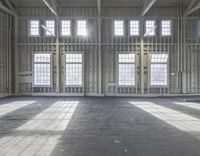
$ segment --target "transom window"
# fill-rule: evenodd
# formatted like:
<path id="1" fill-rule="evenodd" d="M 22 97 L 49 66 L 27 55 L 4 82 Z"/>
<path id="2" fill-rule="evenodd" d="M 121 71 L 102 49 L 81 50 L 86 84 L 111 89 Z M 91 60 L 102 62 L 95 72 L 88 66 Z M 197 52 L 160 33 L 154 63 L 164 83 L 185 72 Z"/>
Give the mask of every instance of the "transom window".
<path id="1" fill-rule="evenodd" d="M 161 23 L 162 28 L 161 29 L 161 35 L 164 36 L 170 36 L 172 32 L 171 31 L 171 21 L 169 20 L 162 20 Z"/>
<path id="2" fill-rule="evenodd" d="M 50 86 L 51 84 L 51 77 L 50 79 L 51 73 L 50 58 L 51 58 L 50 54 L 44 53 L 46 54 L 42 53 L 36 53 L 38 54 L 34 54 L 33 62 L 34 64 L 33 63 L 34 80 L 33 82 L 34 86 Z"/>
<path id="3" fill-rule="evenodd" d="M 155 34 L 155 29 L 156 29 L 155 25 L 155 21 L 153 20 L 147 20 L 145 26 L 146 30 L 145 28 L 145 36 L 154 36 Z"/>
<path id="4" fill-rule="evenodd" d="M 119 75 L 118 80 L 119 78 L 118 83 L 121 86 L 134 86 L 135 84 L 135 54 L 119 54 L 118 57 L 118 77 Z"/>
<path id="5" fill-rule="evenodd" d="M 82 85 L 82 70 L 83 66 L 82 63 L 83 61 L 82 54 L 66 54 L 66 85 L 69 86 L 78 86 Z"/>
<path id="6" fill-rule="evenodd" d="M 130 35 L 134 36 L 138 36 L 139 34 L 139 21 L 137 20 L 131 20 L 130 23 Z"/>
<path id="7" fill-rule="evenodd" d="M 29 35 L 32 36 L 39 36 L 40 34 L 40 24 L 39 20 L 30 20 L 29 23 Z"/>
<path id="8" fill-rule="evenodd" d="M 45 24 L 47 30 L 45 30 L 45 35 L 48 36 L 55 36 L 55 21 L 53 20 L 47 20 L 46 19 Z"/>
<path id="9" fill-rule="evenodd" d="M 118 20 L 114 21 L 114 35 L 117 36 L 123 36 L 124 34 L 124 21 L 122 20 Z"/>
<path id="10" fill-rule="evenodd" d="M 165 86 L 169 83 L 167 83 L 168 77 L 168 54 L 151 54 L 150 57 L 151 64 L 150 71 L 151 69 L 150 74 L 151 74 L 150 83 L 153 86 Z"/>
<path id="11" fill-rule="evenodd" d="M 78 21 L 77 22 L 77 35 L 82 36 L 87 36 L 87 24 L 86 20 L 80 20 Z"/>
<path id="12" fill-rule="evenodd" d="M 69 20 L 62 20 L 61 23 L 61 36 L 70 36 L 71 34 L 71 21 Z"/>

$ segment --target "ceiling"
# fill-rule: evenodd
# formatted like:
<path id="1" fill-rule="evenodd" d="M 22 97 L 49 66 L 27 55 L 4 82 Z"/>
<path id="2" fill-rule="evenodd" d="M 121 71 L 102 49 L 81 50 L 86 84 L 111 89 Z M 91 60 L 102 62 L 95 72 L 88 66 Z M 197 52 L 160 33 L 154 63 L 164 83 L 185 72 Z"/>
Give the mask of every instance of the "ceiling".
<path id="1" fill-rule="evenodd" d="M 130 6 L 141 5 L 143 4 L 145 0 L 102 0 L 102 5 L 105 6 Z M 97 4 L 97 0 L 56 0 L 58 4 L 58 5 L 73 6 L 95 6 Z M 27 6 L 34 5 L 44 5 L 42 1 L 43 0 L 11 0 L 15 5 L 20 6 L 24 6 L 29 5 Z M 184 3 L 182 4 L 186 5 L 192 0 L 157 0 L 157 1 L 155 5 L 165 5 L 169 4 Z"/>

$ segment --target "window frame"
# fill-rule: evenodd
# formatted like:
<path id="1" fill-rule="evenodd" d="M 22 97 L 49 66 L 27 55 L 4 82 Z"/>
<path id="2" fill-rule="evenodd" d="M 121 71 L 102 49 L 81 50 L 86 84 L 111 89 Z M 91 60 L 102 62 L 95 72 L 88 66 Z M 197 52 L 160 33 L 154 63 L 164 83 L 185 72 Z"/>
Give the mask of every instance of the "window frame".
<path id="1" fill-rule="evenodd" d="M 65 76 L 64 80 L 64 84 L 65 88 L 70 87 L 84 87 L 84 52 L 65 52 L 64 55 L 65 53 L 64 62 L 65 60 L 64 69 L 64 76 Z M 81 77 L 82 80 L 81 85 L 67 85 L 66 82 L 66 75 L 67 77 L 66 68 L 66 64 L 81 64 L 82 66 L 82 79 Z M 82 62 L 81 63 L 77 62 L 71 62 L 67 63 L 66 60 L 66 54 L 81 54 L 82 56 Z"/>
<path id="2" fill-rule="evenodd" d="M 116 72 L 117 70 L 116 75 L 117 83 L 117 87 L 136 87 L 137 81 L 137 68 L 136 59 L 137 61 L 136 57 L 137 57 L 136 53 L 132 52 L 118 52 L 117 55 L 117 64 L 116 69 L 117 67 Z M 134 85 L 120 85 L 119 82 L 119 74 L 120 76 L 119 71 L 119 65 L 122 64 L 134 64 L 135 67 L 134 68 L 135 72 L 134 75 Z M 120 62 L 119 59 L 119 55 L 121 54 L 134 54 L 135 55 L 135 59 L 134 62 Z"/>
<path id="3" fill-rule="evenodd" d="M 41 28 L 40 30 L 41 20 L 39 19 L 29 19 L 28 22 L 28 37 L 40 37 L 41 35 Z M 39 28 L 38 26 L 39 31 L 39 35 L 31 35 L 31 21 L 38 21 L 39 23 Z"/>
<path id="4" fill-rule="evenodd" d="M 53 77 L 52 72 L 52 56 L 51 52 L 32 52 L 32 87 L 34 88 L 43 87 L 47 87 L 45 88 L 49 87 L 53 87 L 52 82 L 52 75 Z M 40 64 L 50 64 L 50 85 L 36 85 L 34 82 L 35 78 L 34 67 L 35 64 L 34 59 L 34 55 L 37 54 L 50 54 L 50 62 L 48 63 L 44 63 L 44 62 Z M 37 64 L 39 64 L 38 62 Z"/>
<path id="5" fill-rule="evenodd" d="M 122 19 L 116 19 L 114 20 L 113 21 L 113 25 L 112 23 L 113 27 L 112 25 L 113 35 L 115 37 L 124 37 L 125 35 L 125 21 Z M 120 21 L 123 22 L 123 34 L 121 35 L 116 35 L 115 32 L 115 23 L 116 21 Z"/>
<path id="6" fill-rule="evenodd" d="M 49 27 L 46 26 L 46 22 L 49 21 L 54 21 L 54 35 L 47 35 L 47 30 L 44 29 L 44 36 L 47 37 L 56 37 L 57 33 L 56 35 L 57 31 L 56 33 L 56 25 L 57 27 L 56 20 L 54 19 L 45 19 L 44 21 L 44 25 L 47 29 Z"/>
<path id="7" fill-rule="evenodd" d="M 160 88 L 164 87 L 165 88 L 169 86 L 169 75 L 170 77 L 169 72 L 169 53 L 164 52 L 166 53 L 160 53 L 156 52 L 158 53 L 153 52 L 155 53 L 151 53 L 150 52 L 149 59 L 149 71 L 148 69 L 149 73 L 149 78 L 148 83 L 150 87 L 156 88 Z M 166 82 L 168 83 L 165 85 L 152 85 L 151 82 L 151 74 L 152 76 L 151 68 L 152 63 L 153 64 L 163 64 L 167 66 L 167 73 L 166 71 L 167 75 L 166 78 L 167 78 Z M 152 62 L 151 64 L 151 56 L 150 55 L 152 55 L 153 54 L 167 54 L 168 56 L 168 58 L 166 62 Z"/>
<path id="8" fill-rule="evenodd" d="M 88 20 L 86 19 L 77 19 L 75 23 L 76 23 L 75 26 L 75 28 L 76 36 L 80 37 L 84 37 L 83 38 L 88 36 L 89 35 L 88 28 Z M 78 32 L 78 22 L 81 21 L 85 21 L 86 23 L 86 35 L 79 35 Z"/>
<path id="9" fill-rule="evenodd" d="M 131 19 L 129 22 L 129 36 L 134 37 L 139 37 L 141 34 L 140 21 L 139 19 Z M 140 34 L 136 35 L 132 35 L 131 32 L 131 22 L 133 21 L 138 21 L 138 33 Z"/>
<path id="10" fill-rule="evenodd" d="M 146 19 L 144 23 L 145 23 L 144 26 L 145 27 L 144 30 L 144 36 L 147 32 L 147 24 L 146 26 L 147 22 L 148 21 L 153 21 L 154 23 L 155 28 L 156 26 L 157 23 L 155 19 Z M 157 33 L 157 28 L 154 29 L 154 35 L 147 35 L 143 37 L 156 37 Z"/>
<path id="11" fill-rule="evenodd" d="M 172 19 L 162 19 L 160 22 L 160 36 L 163 37 L 172 37 L 173 35 L 173 23 Z M 169 21 L 170 23 L 170 35 L 162 35 L 162 29 L 163 31 L 162 22 L 164 21 Z"/>
<path id="12" fill-rule="evenodd" d="M 72 20 L 68 19 L 61 19 L 60 22 L 60 37 L 71 37 L 72 35 Z M 62 29 L 63 31 L 62 26 L 62 21 L 69 21 L 70 23 L 70 29 L 69 27 L 70 31 L 70 35 L 62 35 Z"/>

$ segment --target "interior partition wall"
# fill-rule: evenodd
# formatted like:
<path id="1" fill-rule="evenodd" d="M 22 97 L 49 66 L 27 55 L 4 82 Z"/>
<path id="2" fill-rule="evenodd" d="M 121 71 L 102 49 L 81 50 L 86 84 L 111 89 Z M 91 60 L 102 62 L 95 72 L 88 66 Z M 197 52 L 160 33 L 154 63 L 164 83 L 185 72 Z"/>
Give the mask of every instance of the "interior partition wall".
<path id="1" fill-rule="evenodd" d="M 53 16 L 46 6 L 21 6 L 17 7 L 18 21 L 18 27 L 17 49 L 15 52 L 18 57 L 15 58 L 17 63 L 15 77 L 16 82 L 15 91 L 15 95 L 59 95 L 70 96 L 75 95 L 84 96 L 124 96 L 147 95 L 151 94 L 156 95 L 181 94 L 183 93 L 192 94 L 199 94 L 200 90 L 199 78 L 200 74 L 199 61 L 199 45 L 200 47 L 197 24 L 199 23 L 198 12 L 192 16 L 185 18 L 187 27 L 183 27 L 183 15 L 185 7 L 180 4 L 165 6 L 153 6 L 145 17 L 140 16 L 142 8 L 137 6 L 101 6 L 102 14 L 99 18 L 97 6 L 66 6 L 58 7 L 59 19 Z M 51 76 L 52 82 L 50 86 L 34 86 L 33 81 L 34 74 L 32 57 L 34 53 L 39 53 L 48 51 L 51 55 Z M 80 73 L 79 65 L 82 64 L 82 75 L 74 72 L 74 75 L 80 75 L 82 81 L 81 85 L 74 84 L 70 85 L 66 85 L 66 78 L 71 79 L 73 77 L 66 76 L 67 70 L 66 54 L 76 54 L 78 53 L 82 54 L 82 63 L 73 62 L 73 69 Z M 128 73 L 133 72 L 134 80 L 134 84 L 128 85 L 119 85 L 119 76 L 119 54 L 134 54 L 135 62 L 125 62 L 126 69 L 120 68 Z M 167 84 L 162 85 L 151 85 L 151 72 L 162 67 L 167 65 L 167 69 L 163 75 L 165 75 Z M 168 58 L 164 65 L 152 65 L 156 68 L 151 68 L 151 54 L 167 54 Z M 39 20 L 40 26 L 40 35 L 32 37 L 29 34 L 29 24 L 30 20 Z M 70 21 L 71 31 L 70 35 L 66 36 L 62 36 L 60 29 L 61 29 L 61 20 Z M 171 21 L 171 35 L 163 36 L 161 30 L 163 20 Z M 146 36 L 145 22 L 150 20 L 155 22 L 155 34 Z M 45 25 L 47 21 L 55 21 L 55 35 L 46 35 Z M 78 21 L 86 21 L 87 35 L 80 36 L 77 32 Z M 130 35 L 131 28 L 130 21 L 139 21 L 139 35 Z M 123 21 L 123 27 L 119 25 L 118 29 L 123 29 L 123 34 L 116 35 L 114 32 L 114 24 L 116 20 Z M 130 67 L 134 65 L 134 70 Z M 129 80 L 125 79 L 125 81 L 133 80 L 130 78 Z"/>

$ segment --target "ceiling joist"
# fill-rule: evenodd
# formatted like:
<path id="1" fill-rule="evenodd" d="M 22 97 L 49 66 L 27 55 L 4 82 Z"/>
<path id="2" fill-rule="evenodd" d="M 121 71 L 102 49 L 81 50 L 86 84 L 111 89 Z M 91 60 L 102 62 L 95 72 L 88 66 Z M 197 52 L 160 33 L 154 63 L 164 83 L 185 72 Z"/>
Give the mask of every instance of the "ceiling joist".
<path id="1" fill-rule="evenodd" d="M 42 0 L 44 3 L 50 10 L 55 16 L 58 16 L 57 9 L 56 1 L 54 0 Z"/>
<path id="2" fill-rule="evenodd" d="M 199 9 L 200 9 L 200 1 L 198 0 L 192 0 L 189 5 L 188 8 L 187 7 L 185 14 L 184 12 L 184 16 L 187 16 L 191 14 Z M 197 4 L 197 2 L 198 2 L 198 3 Z"/>
<path id="3" fill-rule="evenodd" d="M 141 16 L 145 16 L 146 12 L 147 13 L 157 0 L 145 0 L 144 6 L 143 7 Z"/>

